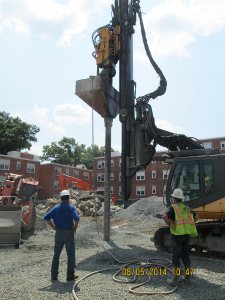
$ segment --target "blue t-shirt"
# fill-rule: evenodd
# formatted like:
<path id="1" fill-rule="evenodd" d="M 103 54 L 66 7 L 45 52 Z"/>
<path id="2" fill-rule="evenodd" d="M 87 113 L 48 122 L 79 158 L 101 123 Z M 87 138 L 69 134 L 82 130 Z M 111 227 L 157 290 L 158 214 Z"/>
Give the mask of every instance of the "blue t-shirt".
<path id="1" fill-rule="evenodd" d="M 73 220 L 76 222 L 80 221 L 79 220 L 79 216 L 77 211 L 75 207 L 67 202 L 61 202 L 61 203 L 55 206 L 44 216 L 44 220 L 48 221 L 52 219 L 53 219 L 54 224 L 56 227 L 56 229 L 71 229 L 74 223 L 73 224 Z"/>

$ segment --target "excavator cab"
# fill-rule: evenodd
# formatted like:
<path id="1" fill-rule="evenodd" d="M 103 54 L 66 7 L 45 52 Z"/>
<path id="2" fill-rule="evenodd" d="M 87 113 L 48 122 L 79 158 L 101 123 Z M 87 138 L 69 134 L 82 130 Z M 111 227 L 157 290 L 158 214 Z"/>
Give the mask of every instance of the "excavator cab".
<path id="1" fill-rule="evenodd" d="M 175 158 L 172 165 L 167 183 L 166 192 L 166 201 L 168 206 L 171 205 L 171 195 L 174 189 L 179 188 L 183 190 L 185 198 L 183 199 L 184 203 L 193 209 L 201 219 L 223 220 L 225 217 L 224 205 L 222 204 L 222 200 L 225 196 L 225 187 L 223 183 L 223 179 L 225 175 L 225 171 L 223 167 L 225 163 L 225 155 L 219 154 L 219 152 L 215 150 L 211 150 L 211 154 L 207 155 L 199 155 L 197 156 L 193 155 L 194 151 L 190 151 L 190 156 L 180 157 Z M 202 150 L 202 154 L 209 150 Z"/>

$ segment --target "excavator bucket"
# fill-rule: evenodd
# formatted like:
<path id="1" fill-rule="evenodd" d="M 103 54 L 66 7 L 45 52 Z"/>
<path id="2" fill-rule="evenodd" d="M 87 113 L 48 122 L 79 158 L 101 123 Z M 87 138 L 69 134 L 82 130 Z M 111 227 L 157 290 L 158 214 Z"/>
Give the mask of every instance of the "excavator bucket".
<path id="1" fill-rule="evenodd" d="M 5 245 L 15 245 L 17 249 L 18 248 L 19 248 L 21 233 L 21 222 L 22 206 L 16 205 L 17 206 L 11 205 L 0 205 L 0 246 Z"/>

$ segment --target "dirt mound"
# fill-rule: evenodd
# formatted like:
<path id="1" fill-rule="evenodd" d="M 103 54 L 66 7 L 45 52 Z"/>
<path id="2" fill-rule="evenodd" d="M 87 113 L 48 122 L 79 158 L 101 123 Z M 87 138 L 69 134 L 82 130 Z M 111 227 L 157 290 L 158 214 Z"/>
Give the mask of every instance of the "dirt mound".
<path id="1" fill-rule="evenodd" d="M 150 216 L 155 216 L 158 214 L 162 214 L 166 211 L 167 207 L 163 204 L 163 200 L 162 197 L 160 197 L 152 196 L 152 197 L 140 199 L 133 204 L 128 207 L 128 208 L 118 212 L 116 215 L 116 217 L 131 219 L 139 219 L 142 217 L 152 215 Z"/>

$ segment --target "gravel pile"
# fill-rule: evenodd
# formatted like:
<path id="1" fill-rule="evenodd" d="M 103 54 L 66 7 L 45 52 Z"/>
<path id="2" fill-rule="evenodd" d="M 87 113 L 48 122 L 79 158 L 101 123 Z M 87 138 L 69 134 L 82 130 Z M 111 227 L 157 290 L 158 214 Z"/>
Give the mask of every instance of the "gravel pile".
<path id="1" fill-rule="evenodd" d="M 117 216 L 112 219 L 110 242 L 103 242 L 103 229 L 102 218 L 98 216 L 98 223 L 93 219 L 82 216 L 76 236 L 77 272 L 79 279 L 91 272 L 106 268 L 120 268 L 121 264 L 115 261 L 112 255 L 123 261 L 138 260 L 145 262 L 151 258 L 170 258 L 170 254 L 158 252 L 150 239 L 151 235 L 144 230 L 147 226 L 150 231 L 160 221 L 153 216 L 165 208 L 159 202 L 155 203 L 152 199 L 145 199 L 132 205 L 125 211 L 119 212 Z M 15 299 L 22 300 L 73 299 L 72 295 L 73 283 L 66 283 L 66 254 L 64 249 L 60 261 L 59 283 L 50 283 L 50 270 L 54 241 L 54 233 L 39 216 L 38 216 L 36 229 L 33 235 L 25 239 L 19 249 L 0 249 L 0 276 L 1 280 L 0 289 L 1 300 L 8 300 Z M 174 294 L 162 297 L 166 300 L 171 299 L 179 300 L 184 299 L 206 300 L 213 299 L 224 300 L 225 290 L 224 284 L 225 280 L 225 260 L 192 257 L 193 266 L 195 270 L 194 277 L 189 285 L 182 284 Z M 127 284 L 116 283 L 111 279 L 115 271 L 108 271 L 89 277 L 79 283 L 77 294 L 80 300 L 89 299 L 114 300 L 133 299 L 161 299 L 162 295 L 154 296 L 138 296 L 128 293 L 129 287 L 135 285 L 131 283 Z M 164 275 L 160 276 L 154 275 L 150 283 L 146 285 L 139 290 L 162 290 L 166 291 L 172 289 L 165 281 L 170 276 Z M 147 278 L 140 276 L 137 283 L 141 282 Z M 151 202 L 150 206 L 145 204 Z M 146 216 L 146 208 L 148 213 Z"/>

